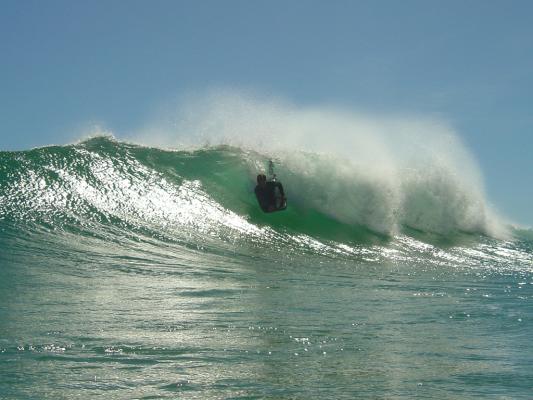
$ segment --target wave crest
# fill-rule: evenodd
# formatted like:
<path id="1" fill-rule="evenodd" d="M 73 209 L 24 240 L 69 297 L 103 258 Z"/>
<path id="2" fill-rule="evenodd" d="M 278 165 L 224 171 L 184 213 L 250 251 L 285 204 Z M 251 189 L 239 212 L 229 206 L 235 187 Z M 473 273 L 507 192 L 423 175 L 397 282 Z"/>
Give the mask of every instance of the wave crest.
<path id="1" fill-rule="evenodd" d="M 436 165 L 394 170 L 390 173 L 369 173 L 353 160 L 309 152 L 277 152 L 276 167 L 289 199 L 289 210 L 276 216 L 266 216 L 259 212 L 253 193 L 255 174 L 266 165 L 269 155 L 233 147 L 212 147 L 189 151 L 168 151 L 118 142 L 108 137 L 97 137 L 73 146 L 51 147 L 16 153 L 0 153 L 3 167 L 0 176 L 0 218 L 87 227 L 96 223 L 114 227 L 147 229 L 158 234 L 194 236 L 205 234 L 234 237 L 262 235 L 261 226 L 268 225 L 274 229 L 288 229 L 296 233 L 318 235 L 343 231 L 343 240 L 353 239 L 362 228 L 381 234 L 392 235 L 410 229 L 446 235 L 462 232 L 480 233 L 495 236 L 501 234 L 499 222 L 495 221 L 480 192 L 464 184 L 451 170 Z"/>

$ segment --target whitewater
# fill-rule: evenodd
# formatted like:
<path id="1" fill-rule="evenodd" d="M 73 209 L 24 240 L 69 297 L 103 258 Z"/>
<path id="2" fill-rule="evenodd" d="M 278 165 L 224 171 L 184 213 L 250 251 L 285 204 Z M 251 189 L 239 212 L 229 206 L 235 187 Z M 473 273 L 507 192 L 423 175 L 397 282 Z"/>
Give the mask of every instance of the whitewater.
<path id="1" fill-rule="evenodd" d="M 256 105 L 235 98 L 230 107 L 210 98 L 208 106 L 196 104 L 179 118 L 179 126 L 169 135 L 167 127 L 153 127 L 124 141 L 104 134 L 75 143 L 0 154 L 0 398 L 166 398 L 195 399 L 218 398 L 388 398 L 393 399 L 530 398 L 533 388 L 533 351 L 529 343 L 533 325 L 533 237 L 531 230 L 514 227 L 500 217 L 485 197 L 480 171 L 456 135 L 435 122 L 391 119 L 381 123 L 337 111 L 298 110 L 276 103 Z M 257 205 L 253 192 L 256 173 L 265 171 L 271 158 L 287 193 L 287 211 L 264 215 Z M 203 140 L 186 144 L 192 130 Z"/>

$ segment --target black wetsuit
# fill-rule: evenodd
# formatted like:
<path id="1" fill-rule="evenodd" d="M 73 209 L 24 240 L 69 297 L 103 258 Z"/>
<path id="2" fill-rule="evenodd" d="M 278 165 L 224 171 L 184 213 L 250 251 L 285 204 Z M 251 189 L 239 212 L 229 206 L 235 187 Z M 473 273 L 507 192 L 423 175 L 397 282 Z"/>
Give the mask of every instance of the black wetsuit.
<path id="1" fill-rule="evenodd" d="M 283 207 L 283 204 L 276 205 L 276 200 L 275 189 L 278 188 L 281 195 L 284 199 L 284 194 L 283 187 L 280 182 L 268 181 L 263 187 L 258 184 L 255 188 L 255 193 L 258 201 L 261 208 L 264 212 L 270 212 L 275 211 Z"/>

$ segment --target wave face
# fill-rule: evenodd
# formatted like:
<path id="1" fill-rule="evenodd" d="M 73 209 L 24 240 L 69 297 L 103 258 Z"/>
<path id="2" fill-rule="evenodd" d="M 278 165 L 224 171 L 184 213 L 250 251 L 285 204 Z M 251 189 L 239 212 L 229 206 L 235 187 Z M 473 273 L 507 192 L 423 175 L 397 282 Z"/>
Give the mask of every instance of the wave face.
<path id="1" fill-rule="evenodd" d="M 122 226 L 135 226 L 160 230 L 192 227 L 196 229 L 228 229 L 243 233 L 257 232 L 258 225 L 269 225 L 273 228 L 286 228 L 294 233 L 319 234 L 324 227 L 335 225 L 347 232 L 364 230 L 385 235 L 403 232 L 411 228 L 422 232 L 449 235 L 464 232 L 492 235 L 502 229 L 493 229 L 497 222 L 490 218 L 485 202 L 480 193 L 462 184 L 454 174 L 436 165 L 424 170 L 409 168 L 391 178 L 377 179 L 372 170 L 366 175 L 345 159 L 306 152 L 276 153 L 276 173 L 284 184 L 290 200 L 289 212 L 263 217 L 258 214 L 253 191 L 256 173 L 264 171 L 269 156 L 229 146 L 209 147 L 192 151 L 167 151 L 118 142 L 109 137 L 97 137 L 76 145 L 44 148 L 23 152 L 2 153 L 0 216 L 5 218 L 46 223 L 70 224 L 81 229 L 96 223 L 118 224 Z M 349 232 L 344 239 L 350 240 Z"/>
<path id="2" fill-rule="evenodd" d="M 46 147 L 22 152 L 1 152 L 0 189 L 0 217 L 4 225 L 25 229 L 68 232 L 78 237 L 106 239 L 110 237 L 145 238 L 176 242 L 188 248 L 203 248 L 215 251 L 231 249 L 246 249 L 250 246 L 300 248 L 321 252 L 353 252 L 353 246 L 372 245 L 396 245 L 413 240 L 434 244 L 453 244 L 490 239 L 494 232 L 501 232 L 502 228 L 495 229 L 483 200 L 479 194 L 462 185 L 453 174 L 437 167 L 423 172 L 410 168 L 392 182 L 371 179 L 374 175 L 365 176 L 347 160 L 308 152 L 277 153 L 276 172 L 283 183 L 289 200 L 289 207 L 285 212 L 266 215 L 259 210 L 253 193 L 255 174 L 266 166 L 269 156 L 253 151 L 229 146 L 208 147 L 189 151 L 169 151 L 119 142 L 110 137 L 97 137 L 75 145 Z"/>

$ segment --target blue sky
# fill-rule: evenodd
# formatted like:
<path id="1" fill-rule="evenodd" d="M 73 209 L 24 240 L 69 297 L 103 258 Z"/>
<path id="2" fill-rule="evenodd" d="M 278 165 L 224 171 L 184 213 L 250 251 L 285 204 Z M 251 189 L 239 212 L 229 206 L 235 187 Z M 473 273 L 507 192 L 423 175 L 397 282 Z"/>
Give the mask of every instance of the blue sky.
<path id="1" fill-rule="evenodd" d="M 92 124 L 99 124 L 119 134 L 138 129 L 157 108 L 184 93 L 219 87 L 253 88 L 256 92 L 285 97 L 300 105 L 338 104 L 375 113 L 434 115 L 451 123 L 481 165 L 490 201 L 505 215 L 518 222 L 533 226 L 533 112 L 533 1 L 300 1 L 20 1 L 2 0 L 0 15 L 0 150 L 15 150 L 72 140 L 73 134 Z"/>

